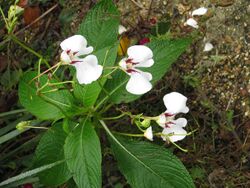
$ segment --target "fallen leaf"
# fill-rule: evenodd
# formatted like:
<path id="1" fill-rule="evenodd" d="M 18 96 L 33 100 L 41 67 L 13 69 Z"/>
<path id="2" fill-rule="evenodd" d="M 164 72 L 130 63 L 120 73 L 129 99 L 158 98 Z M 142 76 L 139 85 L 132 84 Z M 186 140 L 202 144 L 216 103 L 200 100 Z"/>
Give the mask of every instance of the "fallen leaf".
<path id="1" fill-rule="evenodd" d="M 125 55 L 130 44 L 130 39 L 126 36 L 122 36 L 121 41 L 120 39 L 120 43 L 118 49 L 118 55 L 123 56 Z"/>
<path id="2" fill-rule="evenodd" d="M 29 25 L 30 24 L 34 21 L 41 15 L 41 11 L 39 7 L 37 6 L 33 7 L 26 7 L 24 10 L 24 15 L 23 13 L 24 21 L 25 25 Z M 37 23 L 32 24 L 32 28 L 34 28 L 38 26 L 39 24 L 39 22 L 35 22 Z"/>
<path id="3" fill-rule="evenodd" d="M 28 6 L 28 2 L 30 1 L 27 0 L 19 0 L 18 4 L 17 5 L 23 8 L 26 8 Z"/>

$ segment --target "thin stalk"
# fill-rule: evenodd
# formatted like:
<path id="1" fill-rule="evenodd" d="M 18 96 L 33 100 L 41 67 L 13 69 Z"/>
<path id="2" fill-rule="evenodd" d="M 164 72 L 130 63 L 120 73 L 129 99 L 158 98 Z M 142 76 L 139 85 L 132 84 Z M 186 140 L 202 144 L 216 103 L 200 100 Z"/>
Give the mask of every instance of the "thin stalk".
<path id="1" fill-rule="evenodd" d="M 11 115 L 20 113 L 27 112 L 27 110 L 25 109 L 17 109 L 19 110 L 15 110 L 6 112 L 0 113 L 0 117 L 3 117 Z"/>
<path id="2" fill-rule="evenodd" d="M 6 25 L 6 28 L 9 29 L 8 23 L 3 11 L 0 5 L 0 11 L 2 15 L 4 21 Z"/>
<path id="3" fill-rule="evenodd" d="M 55 68 L 61 64 L 61 62 L 58 63 L 49 68 L 45 71 L 41 73 L 35 77 L 30 81 L 30 83 L 36 79 L 40 77 L 45 74 L 51 70 Z"/>
<path id="4" fill-rule="evenodd" d="M 124 116 L 128 114 L 121 113 L 123 114 L 117 115 L 119 116 L 109 117 L 105 117 L 101 119 L 105 120 L 114 120 L 119 119 Z"/>
<path id="5" fill-rule="evenodd" d="M 118 67 L 115 67 L 112 71 L 101 77 L 103 77 L 103 78 L 108 76 L 115 72 L 115 71 L 119 69 Z"/>
<path id="6" fill-rule="evenodd" d="M 16 126 L 19 122 L 24 121 L 26 121 L 32 118 L 33 117 L 29 114 L 25 115 L 24 115 L 20 118 L 15 121 L 10 123 L 6 126 L 0 129 L 0 136 L 1 136 L 16 128 Z"/>
<path id="7" fill-rule="evenodd" d="M 14 35 L 10 35 L 10 37 L 14 42 L 18 44 L 25 49 L 36 56 L 44 61 L 48 68 L 50 68 L 50 66 L 48 62 L 43 58 L 43 56 L 32 49 L 22 42 L 15 36 Z"/>
<path id="8" fill-rule="evenodd" d="M 42 59 L 39 59 L 38 66 L 38 75 L 40 75 L 41 71 L 41 65 Z M 38 79 L 38 82 L 40 82 L 40 76 Z"/>
<path id="9" fill-rule="evenodd" d="M 50 83 L 48 83 L 48 86 L 53 86 L 65 84 L 69 83 L 74 84 L 76 82 L 72 81 L 64 81 L 64 82 Z"/>
<path id="10" fill-rule="evenodd" d="M 124 133 L 113 131 L 114 134 L 123 135 L 123 136 L 136 137 L 144 137 L 144 134 L 136 134 Z"/>

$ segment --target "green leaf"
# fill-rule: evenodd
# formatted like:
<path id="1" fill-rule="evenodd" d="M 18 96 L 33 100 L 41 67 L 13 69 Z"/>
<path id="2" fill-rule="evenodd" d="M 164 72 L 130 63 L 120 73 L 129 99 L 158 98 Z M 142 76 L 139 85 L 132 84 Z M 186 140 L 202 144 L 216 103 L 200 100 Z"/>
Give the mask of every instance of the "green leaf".
<path id="1" fill-rule="evenodd" d="M 70 92 L 67 90 L 60 90 L 53 92 L 41 94 L 37 95 L 37 89 L 34 81 L 30 83 L 30 81 L 38 74 L 35 72 L 27 72 L 22 78 L 19 84 L 19 99 L 22 105 L 31 113 L 39 118 L 44 120 L 53 119 L 53 120 L 62 118 L 66 116 L 70 116 L 80 110 L 76 107 L 74 99 Z M 40 86 L 44 85 L 47 82 L 48 78 L 46 75 L 40 76 Z M 56 88 L 55 87 L 47 87 L 41 91 L 45 92 Z M 53 83 L 53 80 L 49 81 Z"/>
<path id="2" fill-rule="evenodd" d="M 102 89 L 102 87 L 105 83 L 106 82 L 108 77 L 107 76 L 105 77 L 101 77 L 98 81 L 93 82 L 92 84 L 86 85 L 81 85 L 76 82 L 74 85 L 74 92 L 76 97 L 81 101 L 82 101 L 85 107 L 89 107 L 94 105 Z M 117 55 L 118 42 L 115 45 L 101 49 L 93 54 L 97 56 L 99 63 L 99 64 L 103 65 L 104 69 L 102 75 L 103 76 L 104 76 L 111 72 L 113 70 L 109 69 L 105 69 L 105 67 L 110 67 L 114 65 Z"/>
<path id="3" fill-rule="evenodd" d="M 117 159 L 120 170 L 124 174 L 130 185 L 134 188 L 138 187 L 139 188 L 167 188 L 165 187 L 172 188 L 170 187 L 179 188 L 191 188 L 195 187 L 191 178 L 188 172 L 185 168 L 181 161 L 165 148 L 147 142 L 125 139 L 119 136 L 119 140 L 113 137 L 111 140 L 111 145 L 116 159 Z"/>
<path id="4" fill-rule="evenodd" d="M 46 132 L 41 139 L 37 147 L 35 152 L 34 165 L 35 167 L 39 167 L 48 164 L 61 160 L 65 159 L 64 155 L 64 151 L 63 148 L 65 140 L 67 136 L 62 127 L 62 123 L 57 123 L 53 125 L 53 127 Z M 40 173 L 39 174 L 40 181 L 45 185 L 50 186 L 55 186 L 63 184 L 65 182 L 72 177 L 72 176 L 67 166 L 66 161 L 63 162 L 63 163 L 50 169 Z"/>
<path id="5" fill-rule="evenodd" d="M 155 62 L 153 66 L 149 68 L 144 68 L 143 71 L 152 73 L 153 78 L 152 83 L 154 84 L 163 77 L 165 73 L 169 70 L 170 66 L 174 63 L 181 54 L 186 50 L 187 46 L 191 43 L 191 39 L 183 39 L 171 40 L 167 39 L 169 40 L 158 40 L 151 42 L 148 46 L 152 49 L 154 56 L 153 58 Z M 111 93 L 113 93 L 110 99 L 112 102 L 117 103 L 125 102 L 127 103 L 132 101 L 140 97 L 141 96 L 135 95 L 133 95 L 127 92 L 125 88 L 127 82 L 129 78 L 129 76 L 122 72 L 117 72 L 117 73 L 113 75 L 113 79 L 107 82 L 105 86 L 105 89 Z"/>
<path id="6" fill-rule="evenodd" d="M 119 13 L 117 9 L 113 3 L 112 0 L 102 0 L 92 9 L 90 11 L 87 15 L 85 19 L 80 26 L 78 33 L 86 37 L 87 40 L 89 45 L 93 46 L 95 50 L 98 50 L 103 48 L 109 46 L 113 45 L 117 40 L 118 33 L 119 19 Z"/>
<path id="7" fill-rule="evenodd" d="M 56 162 L 42 166 L 26 172 L 24 172 L 18 175 L 8 179 L 0 183 L 0 187 L 5 186 L 9 184 L 13 183 L 26 178 L 29 177 L 30 177 L 41 172 L 52 168 L 58 165 L 59 165 L 65 161 L 56 161 Z"/>
<path id="8" fill-rule="evenodd" d="M 86 119 L 71 133 L 70 133 L 66 140 L 64 148 L 65 154 L 67 160 L 67 164 L 73 176 L 74 181 L 75 181 L 79 188 L 94 187 L 98 188 L 101 187 L 101 149 L 99 139 L 91 123 Z"/>

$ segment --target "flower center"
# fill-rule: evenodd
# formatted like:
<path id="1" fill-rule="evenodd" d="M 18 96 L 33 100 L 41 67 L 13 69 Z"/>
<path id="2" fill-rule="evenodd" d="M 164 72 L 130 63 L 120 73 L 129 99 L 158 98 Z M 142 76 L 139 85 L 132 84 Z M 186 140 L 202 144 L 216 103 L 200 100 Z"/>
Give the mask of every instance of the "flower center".
<path id="1" fill-rule="evenodd" d="M 166 122 L 165 125 L 166 128 L 170 128 L 170 125 L 176 124 L 170 121 L 168 122 Z"/>
<path id="2" fill-rule="evenodd" d="M 133 69 L 134 67 L 134 65 L 140 64 L 136 62 L 135 61 L 134 63 L 132 58 L 128 58 L 125 62 L 126 62 L 126 70 L 127 68 L 126 72 L 130 73 L 137 72 L 139 72 Z"/>
<path id="3" fill-rule="evenodd" d="M 165 117 L 170 117 L 174 116 L 174 114 L 168 113 L 164 113 Z"/>
<path id="4" fill-rule="evenodd" d="M 77 60 L 75 60 L 76 54 L 79 52 L 74 52 L 70 50 L 72 49 L 68 49 L 67 51 L 66 49 L 66 52 L 69 57 L 71 61 L 70 64 L 74 64 L 78 62 L 82 62 L 83 61 Z"/>

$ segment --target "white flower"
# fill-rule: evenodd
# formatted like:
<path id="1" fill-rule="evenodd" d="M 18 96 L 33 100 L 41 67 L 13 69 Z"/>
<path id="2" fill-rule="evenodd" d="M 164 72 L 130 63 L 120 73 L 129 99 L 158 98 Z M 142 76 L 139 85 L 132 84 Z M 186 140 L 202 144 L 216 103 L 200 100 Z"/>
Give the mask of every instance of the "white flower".
<path id="1" fill-rule="evenodd" d="M 169 139 L 171 142 L 175 142 L 181 140 L 185 138 L 187 134 L 186 130 L 182 129 L 187 125 L 187 120 L 184 118 L 179 118 L 179 119 L 171 121 L 172 122 L 167 125 L 166 125 L 162 132 L 162 139 L 165 141 Z"/>
<path id="2" fill-rule="evenodd" d="M 188 25 L 194 28 L 198 29 L 199 28 L 198 24 L 196 20 L 192 18 L 189 18 L 184 24 L 184 25 Z"/>
<path id="3" fill-rule="evenodd" d="M 128 58 L 125 58 L 121 60 L 119 64 L 122 69 L 130 76 L 130 78 L 126 86 L 127 91 L 131 93 L 136 95 L 140 95 L 145 93 L 152 89 L 152 84 L 149 82 L 152 80 L 152 76 L 150 73 L 141 71 L 137 68 L 144 67 L 150 67 L 154 64 L 154 60 L 152 59 L 153 55 L 153 53 L 151 49 L 143 45 L 136 45 L 128 48 Z"/>
<path id="4" fill-rule="evenodd" d="M 213 49 L 213 45 L 209 42 L 206 42 L 204 48 L 203 52 L 204 50 L 204 52 L 211 51 Z"/>
<path id="5" fill-rule="evenodd" d="M 193 17 L 196 16 L 201 16 L 205 14 L 206 14 L 208 9 L 204 7 L 200 7 L 202 8 L 199 8 L 193 11 L 191 14 L 192 17 L 190 18 L 184 23 L 185 26 L 188 25 L 194 28 L 198 29 L 199 27 L 197 22 Z"/>
<path id="6" fill-rule="evenodd" d="M 61 54 L 61 59 L 64 63 L 68 63 L 72 64 L 75 62 L 73 61 L 77 61 L 81 58 L 79 56 L 85 55 L 89 54 L 93 52 L 93 46 L 87 47 L 87 41 L 84 36 L 78 35 L 74 35 L 64 40 L 60 45 L 63 51 Z"/>
<path id="7" fill-rule="evenodd" d="M 195 10 L 192 12 L 192 16 L 200 16 L 206 14 L 208 9 L 204 7 L 200 7 L 202 8 L 199 8 Z"/>
<path id="8" fill-rule="evenodd" d="M 82 84 L 89 84 L 96 80 L 101 76 L 103 68 L 101 65 L 98 65 L 98 61 L 96 56 L 92 55 L 89 55 L 84 58 L 80 56 L 89 54 L 93 51 L 93 47 L 87 47 L 87 41 L 84 36 L 79 35 L 75 35 L 73 36 L 68 38 L 63 41 L 60 45 L 63 51 L 61 54 L 61 59 L 64 63 L 69 64 L 75 67 L 76 69 L 76 77 L 79 83 Z"/>
<path id="9" fill-rule="evenodd" d="M 119 25 L 118 30 L 119 35 L 120 35 L 127 31 L 127 30 L 123 25 Z"/>
<path id="10" fill-rule="evenodd" d="M 187 113 L 189 110 L 190 109 L 186 106 L 187 98 L 183 95 L 177 92 L 172 92 L 168 94 L 166 94 L 163 98 L 164 104 L 167 109 L 167 112 L 166 110 L 165 114 L 170 116 L 179 113 Z"/>
<path id="11" fill-rule="evenodd" d="M 101 65 L 98 65 L 98 61 L 96 56 L 92 55 L 88 55 L 88 56 L 73 64 L 72 64 L 76 69 L 76 75 L 77 79 L 80 84 L 89 84 L 96 80 L 101 76 L 103 68 Z"/>
<path id="12" fill-rule="evenodd" d="M 153 136 L 152 127 L 150 127 L 152 126 L 148 127 L 144 133 L 144 138 L 145 136 L 148 140 L 153 141 Z"/>

